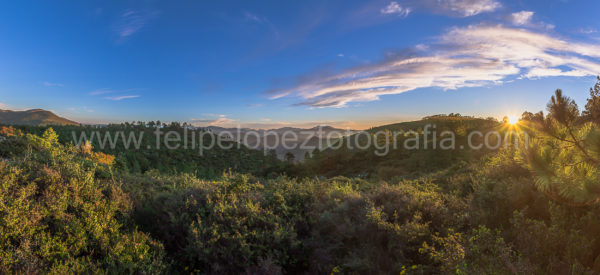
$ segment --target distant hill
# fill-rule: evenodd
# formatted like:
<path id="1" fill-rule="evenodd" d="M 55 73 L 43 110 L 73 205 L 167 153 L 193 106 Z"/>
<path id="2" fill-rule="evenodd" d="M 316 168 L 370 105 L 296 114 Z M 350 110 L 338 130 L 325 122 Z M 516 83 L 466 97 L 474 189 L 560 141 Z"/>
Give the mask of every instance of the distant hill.
<path id="1" fill-rule="evenodd" d="M 398 177 L 416 176 L 447 168 L 451 165 L 479 158 L 495 150 L 484 147 L 477 149 L 469 147 L 468 135 L 475 130 L 483 134 L 471 138 L 474 145 L 483 144 L 483 137 L 488 131 L 502 130 L 502 124 L 495 120 L 461 116 L 451 116 L 437 115 L 423 118 L 422 120 L 390 124 L 376 127 L 366 131 L 372 135 L 359 134 L 353 135 L 343 139 L 341 144 L 324 149 L 306 162 L 308 169 L 314 173 L 328 177 L 342 175 L 350 177 L 372 177 L 382 179 Z M 419 133 L 418 149 L 411 149 L 405 148 L 408 137 L 402 134 L 396 136 L 396 133 L 405 133 L 409 131 Z M 455 145 L 448 149 L 442 149 L 439 145 L 442 139 L 441 134 L 446 131 L 453 133 Z M 388 146 L 384 146 L 386 142 L 383 135 L 379 136 L 377 144 L 380 149 L 376 148 L 371 139 L 380 133 L 387 134 L 391 137 Z M 356 144 L 373 144 L 368 149 L 360 148 Z M 424 140 L 424 127 L 428 127 L 428 139 Z M 380 154 L 374 154 L 379 150 Z"/>
<path id="2" fill-rule="evenodd" d="M 306 152 L 311 152 L 313 150 L 299 147 L 303 144 L 310 148 L 317 148 L 321 145 L 326 145 L 325 139 L 336 140 L 342 136 L 347 136 L 359 132 L 355 130 L 335 128 L 330 126 L 322 125 L 307 129 L 291 127 L 286 127 L 268 130 L 244 128 L 239 129 L 235 128 L 225 128 L 214 126 L 205 127 L 205 128 L 218 135 L 226 134 L 235 140 L 252 148 L 265 148 L 265 141 L 268 146 L 278 145 L 274 149 L 279 159 L 284 159 L 285 154 L 289 152 L 292 153 L 297 161 L 303 161 Z M 286 143 L 289 147 L 286 149 L 281 141 L 286 133 L 288 134 Z M 294 141 L 288 140 L 295 135 L 298 138 Z M 258 133 L 258 141 L 256 135 L 253 133 Z M 254 134 L 249 134 L 251 132 Z"/>
<path id="3" fill-rule="evenodd" d="M 55 125 L 80 125 L 79 123 L 60 117 L 53 113 L 49 111 L 40 109 L 31 109 L 33 110 L 20 111 L 0 110 L 0 124 L 21 125 L 34 125 L 38 126 Z"/>
<path id="4" fill-rule="evenodd" d="M 397 123 L 374 127 L 368 130 L 369 132 L 374 133 L 384 130 L 393 131 L 405 131 L 421 129 L 427 125 L 436 125 L 437 129 L 450 128 L 455 128 L 461 126 L 469 128 L 482 129 L 487 129 L 487 128 L 496 126 L 499 124 L 496 120 L 471 117 L 467 116 L 454 116 L 436 115 L 434 116 L 429 116 L 417 121 L 412 121 Z"/>

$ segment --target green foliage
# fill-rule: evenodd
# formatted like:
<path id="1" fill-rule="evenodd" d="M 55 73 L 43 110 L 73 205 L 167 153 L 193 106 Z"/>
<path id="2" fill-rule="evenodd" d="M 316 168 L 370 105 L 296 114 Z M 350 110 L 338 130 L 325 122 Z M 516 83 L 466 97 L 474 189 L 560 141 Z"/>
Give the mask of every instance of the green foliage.
<path id="1" fill-rule="evenodd" d="M 297 212 L 304 211 L 301 198 L 294 197 L 302 194 L 290 194 L 282 195 L 283 186 L 275 188 L 273 181 L 264 185 L 251 176 L 230 174 L 226 174 L 223 180 L 215 182 L 203 181 L 192 178 L 150 178 L 156 184 L 144 185 L 145 195 L 139 194 L 140 200 L 136 202 L 136 220 L 141 227 L 163 242 L 170 256 L 177 260 L 176 268 L 180 270 L 197 270 L 210 273 L 259 272 L 271 273 L 284 268 L 304 268 L 299 261 L 306 253 L 295 229 L 305 223 Z M 173 186 L 182 180 L 187 181 L 183 186 L 166 188 L 163 181 L 172 182 L 167 186 Z"/>
<path id="2" fill-rule="evenodd" d="M 90 160 L 77 156 L 73 147 L 58 145 L 56 134 L 49 128 L 41 138 L 29 135 L 25 138 L 27 146 L 36 149 L 22 157 L 0 162 L 0 272 L 47 273 L 91 273 L 104 272 L 121 273 L 126 272 L 149 273 L 160 272 L 165 267 L 162 261 L 162 245 L 148 238 L 147 234 L 125 226 L 122 217 L 129 209 L 127 197 L 118 187 L 95 179 L 95 169 L 99 166 Z"/>
<path id="3" fill-rule="evenodd" d="M 547 119 L 540 123 L 532 123 L 531 126 L 536 138 L 531 141 L 528 148 L 523 148 L 523 158 L 528 168 L 535 172 L 535 181 L 538 188 L 554 200 L 558 202 L 578 206 L 600 203 L 600 126 L 592 122 L 581 122 L 578 109 L 574 101 L 562 95 L 558 89 L 548 105 L 549 114 Z"/>
<path id="4" fill-rule="evenodd" d="M 465 274 L 531 274 L 534 270 L 532 266 L 528 263 L 523 261 L 519 255 L 512 250 L 510 246 L 506 244 L 499 231 L 495 232 L 483 226 L 474 229 L 466 235 L 459 233 L 452 233 L 445 237 L 434 236 L 434 240 L 441 248 L 436 249 L 435 247 L 425 244 L 421 252 L 427 252 L 434 260 L 442 265 L 441 269 L 444 273 Z"/>
<path id="5" fill-rule="evenodd" d="M 475 160 L 493 151 L 485 148 L 470 151 L 467 138 L 470 132 L 478 130 L 484 135 L 480 137 L 476 135 L 472 139 L 473 144 L 482 144 L 484 136 L 490 131 L 499 130 L 501 125 L 496 121 L 461 116 L 456 114 L 450 116 L 440 115 L 428 117 L 420 121 L 407 122 L 374 128 L 369 130 L 372 140 L 377 139 L 377 143 L 373 142 L 371 147 L 364 149 L 358 149 L 356 144 L 367 144 L 365 134 L 358 134 L 343 139 L 340 144 L 335 144 L 331 147 L 340 149 L 326 149 L 321 152 L 313 152 L 313 157 L 306 160 L 299 168 L 301 176 L 321 175 L 329 177 L 340 175 L 351 177 L 369 178 L 387 180 L 398 178 L 413 178 L 425 175 L 451 166 L 456 163 Z M 449 137 L 442 134 L 447 131 L 455 134 L 455 143 L 453 148 L 442 148 L 441 141 Z M 376 154 L 383 148 L 385 143 L 389 143 L 389 153 L 381 155 Z M 415 136 L 408 134 L 412 132 L 419 134 L 419 142 L 413 141 Z M 423 138 L 427 130 L 427 139 Z M 387 133 L 387 138 L 383 133 Z M 449 143 L 443 145 L 449 146 Z"/>
<path id="6" fill-rule="evenodd" d="M 600 76 L 594 86 L 595 87 L 590 88 L 590 96 L 587 101 L 583 115 L 587 117 L 590 120 L 597 124 L 600 124 Z"/>
<path id="7" fill-rule="evenodd" d="M 211 149 L 207 149 L 200 153 L 198 148 L 191 149 L 192 144 L 200 144 L 200 134 L 205 133 L 201 130 L 192 131 L 179 124 L 165 125 L 161 129 L 162 135 L 157 139 L 155 123 L 126 123 L 117 125 L 113 124 L 101 127 L 89 126 L 53 126 L 57 140 L 63 144 L 80 142 L 79 137 L 87 137 L 87 140 L 82 139 L 83 143 L 88 142 L 98 152 L 115 156 L 115 170 L 120 172 L 143 173 L 153 170 L 157 170 L 165 174 L 189 173 L 202 178 L 217 179 L 224 171 L 231 170 L 240 173 L 251 173 L 258 176 L 277 176 L 285 172 L 285 165 L 276 158 L 265 156 L 263 152 L 250 149 L 242 145 L 238 147 L 237 143 L 229 149 L 222 149 L 217 146 Z M 19 131 L 36 135 L 42 135 L 47 128 L 43 126 L 28 126 L 22 125 L 17 127 Z M 169 149 L 164 143 L 166 132 L 178 133 L 182 140 L 168 143 L 173 149 Z M 202 135 L 203 145 L 212 143 L 209 132 Z M 111 140 L 114 141 L 115 146 L 111 148 Z M 228 146 L 230 141 L 223 143 Z M 141 141 L 135 146 L 136 141 Z"/>

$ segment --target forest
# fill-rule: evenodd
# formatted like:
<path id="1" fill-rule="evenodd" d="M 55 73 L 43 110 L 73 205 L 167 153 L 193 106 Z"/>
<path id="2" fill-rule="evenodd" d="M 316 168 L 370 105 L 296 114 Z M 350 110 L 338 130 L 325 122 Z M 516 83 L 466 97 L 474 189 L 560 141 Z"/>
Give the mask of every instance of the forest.
<path id="1" fill-rule="evenodd" d="M 528 135 L 529 141 L 492 150 L 394 149 L 384 156 L 374 154 L 372 148 L 363 149 L 315 150 L 303 162 L 283 161 L 272 155 L 243 147 L 229 150 L 214 149 L 203 155 L 184 150 L 152 149 L 127 150 L 123 148 L 101 149 L 94 143 L 75 145 L 71 138 L 71 131 L 152 131 L 157 123 L 130 123 L 99 128 L 91 126 L 0 126 L 0 273 L 26 273 L 232 274 L 600 274 L 600 80 L 589 92 L 589 98 L 582 108 L 557 89 L 543 112 L 524 112 L 518 123 L 452 115 L 431 116 L 418 121 L 381 126 L 367 131 L 422 130 L 427 122 L 457 133 L 457 144 L 464 144 L 469 131 L 513 131 L 517 141 Z M 174 123 L 165 127 L 182 132 L 185 126 Z"/>

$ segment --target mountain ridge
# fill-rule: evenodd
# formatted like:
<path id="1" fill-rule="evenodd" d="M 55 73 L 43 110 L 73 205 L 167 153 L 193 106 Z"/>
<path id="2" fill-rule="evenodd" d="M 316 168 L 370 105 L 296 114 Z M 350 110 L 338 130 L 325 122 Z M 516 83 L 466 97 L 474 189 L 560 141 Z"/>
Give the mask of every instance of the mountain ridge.
<path id="1" fill-rule="evenodd" d="M 17 125 L 32 125 L 36 126 L 59 125 L 80 125 L 80 123 L 61 117 L 53 113 L 53 112 L 37 108 L 23 111 L 17 111 L 0 109 L 0 124 Z"/>

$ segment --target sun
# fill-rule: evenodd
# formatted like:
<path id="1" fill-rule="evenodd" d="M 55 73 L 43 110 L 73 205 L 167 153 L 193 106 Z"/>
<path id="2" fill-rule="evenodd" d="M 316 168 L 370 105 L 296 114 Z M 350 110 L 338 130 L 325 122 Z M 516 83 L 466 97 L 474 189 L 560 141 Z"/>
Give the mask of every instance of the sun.
<path id="1" fill-rule="evenodd" d="M 519 120 L 517 116 L 508 116 L 508 123 L 512 125 L 513 125 L 517 124 Z"/>

